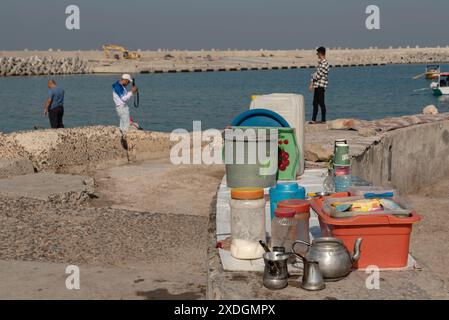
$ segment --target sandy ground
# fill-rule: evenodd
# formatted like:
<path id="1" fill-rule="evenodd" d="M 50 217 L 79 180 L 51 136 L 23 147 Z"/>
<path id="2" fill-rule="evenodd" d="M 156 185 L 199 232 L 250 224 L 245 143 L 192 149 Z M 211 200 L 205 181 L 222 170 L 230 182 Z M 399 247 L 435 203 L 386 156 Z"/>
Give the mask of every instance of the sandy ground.
<path id="1" fill-rule="evenodd" d="M 98 199 L 79 207 L 52 204 L 41 200 L 0 198 L 0 299 L 22 298 L 43 299 L 67 298 L 88 299 L 175 299 L 179 298 L 194 299 L 204 298 L 206 277 L 207 228 L 209 208 L 217 187 L 224 173 L 222 167 L 190 166 L 179 167 L 170 165 L 167 160 L 153 160 L 131 165 L 127 165 L 96 172 Z M 71 263 L 80 267 L 82 281 L 80 290 L 75 292 L 65 289 L 65 267 Z"/>
<path id="2" fill-rule="evenodd" d="M 446 293 L 449 293 L 449 270 L 447 267 L 449 264 L 449 254 L 447 244 L 449 240 L 449 179 L 443 179 L 438 183 L 423 189 L 419 192 L 409 197 L 418 213 L 422 216 L 423 220 L 415 226 L 411 243 L 411 250 L 423 266 L 429 269 L 444 280 Z"/>

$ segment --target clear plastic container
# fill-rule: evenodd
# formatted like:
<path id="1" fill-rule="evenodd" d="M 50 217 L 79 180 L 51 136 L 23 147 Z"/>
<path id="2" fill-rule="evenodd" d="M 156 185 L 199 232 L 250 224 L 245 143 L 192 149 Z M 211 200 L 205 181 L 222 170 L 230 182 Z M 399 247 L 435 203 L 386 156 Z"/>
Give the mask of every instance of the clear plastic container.
<path id="1" fill-rule="evenodd" d="M 328 170 L 327 174 L 323 182 L 323 192 L 328 193 L 334 193 L 335 191 L 335 184 L 334 175 L 332 170 Z"/>
<path id="2" fill-rule="evenodd" d="M 265 217 L 266 213 L 265 209 L 266 203 L 264 196 L 264 190 L 257 188 L 237 188 L 231 190 L 231 230 L 232 236 L 231 249 L 231 253 L 234 258 L 244 260 L 252 260 L 262 258 L 264 251 L 259 242 L 261 240 L 265 242 L 266 238 Z"/>
<path id="3" fill-rule="evenodd" d="M 395 196 L 399 195 L 395 189 L 380 187 L 382 186 L 352 186 L 354 187 L 350 187 L 347 191 L 353 196 L 363 196 L 366 194 L 380 195 L 391 194 Z"/>
<path id="4" fill-rule="evenodd" d="M 279 202 L 279 208 L 287 208 L 295 210 L 296 227 L 295 240 L 300 240 L 305 242 L 310 243 L 309 218 L 310 220 L 310 201 L 297 199 L 293 199 L 291 200 L 286 200 Z M 301 244 L 295 245 L 295 251 L 303 255 L 307 252 L 308 246 Z M 289 247 L 288 250 L 292 250 Z"/>
<path id="5" fill-rule="evenodd" d="M 277 208 L 275 211 L 275 216 L 272 221 L 271 244 L 272 247 L 282 247 L 286 248 L 286 251 L 290 252 L 293 244 L 296 239 L 296 231 L 297 221 L 295 217 L 296 213 L 295 209 L 289 208 Z"/>

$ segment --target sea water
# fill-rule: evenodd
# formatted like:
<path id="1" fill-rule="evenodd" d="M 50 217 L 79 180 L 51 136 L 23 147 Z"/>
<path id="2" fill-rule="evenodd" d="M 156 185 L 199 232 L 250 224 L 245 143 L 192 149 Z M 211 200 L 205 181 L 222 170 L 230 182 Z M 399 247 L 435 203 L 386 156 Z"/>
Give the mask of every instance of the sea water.
<path id="1" fill-rule="evenodd" d="M 306 101 L 306 116 L 309 120 L 311 116 L 313 95 L 307 90 L 313 68 L 285 70 L 197 73 L 147 74 L 136 75 L 136 82 L 140 89 L 140 107 L 136 109 L 129 102 L 131 115 L 145 130 L 170 131 L 180 128 L 192 131 L 192 121 L 201 120 L 203 129 L 213 128 L 222 129 L 237 115 L 248 109 L 252 94 L 293 93 L 304 94 Z M 434 104 L 443 112 L 449 111 L 449 100 L 444 97 L 436 97 L 432 95 L 429 88 L 430 82 L 423 79 L 412 80 L 413 76 L 424 72 L 425 65 L 391 65 L 385 66 L 338 68 L 330 69 L 329 86 L 326 95 L 328 119 L 345 118 L 375 119 L 420 113 L 425 105 Z M 16 77 L 0 78 L 0 131 L 7 132 L 49 127 L 48 119 L 43 116 L 43 107 L 47 93 L 47 79 L 52 78 L 66 90 L 64 124 L 68 127 L 74 127 L 92 125 L 118 125 L 119 121 L 112 99 L 112 85 L 120 75 L 74 75 L 70 76 Z M 449 66 L 442 66 L 443 71 L 449 70 Z"/>

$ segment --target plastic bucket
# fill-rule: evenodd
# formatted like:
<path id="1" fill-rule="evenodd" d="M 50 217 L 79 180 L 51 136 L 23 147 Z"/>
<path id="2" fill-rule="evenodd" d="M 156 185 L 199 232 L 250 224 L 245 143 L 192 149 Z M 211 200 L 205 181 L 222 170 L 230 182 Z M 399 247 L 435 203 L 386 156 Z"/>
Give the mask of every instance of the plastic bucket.
<path id="1" fill-rule="evenodd" d="M 224 158 L 226 166 L 226 174 L 228 187 L 236 188 L 241 187 L 252 187 L 267 188 L 275 185 L 278 165 L 278 133 L 276 128 L 250 127 L 232 127 L 228 133 L 225 132 L 225 137 Z M 259 154 L 263 155 L 262 159 Z M 270 131 L 275 130 L 275 132 Z"/>

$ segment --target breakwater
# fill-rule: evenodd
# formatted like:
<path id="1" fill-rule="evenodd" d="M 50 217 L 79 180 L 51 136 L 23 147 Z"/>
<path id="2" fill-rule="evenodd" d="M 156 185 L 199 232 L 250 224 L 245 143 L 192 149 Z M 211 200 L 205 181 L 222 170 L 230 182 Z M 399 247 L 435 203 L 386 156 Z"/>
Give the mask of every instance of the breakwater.
<path id="1" fill-rule="evenodd" d="M 62 51 L 58 50 L 40 51 L 6 51 L 0 52 L 0 57 L 29 58 L 35 56 L 56 59 L 78 58 L 86 61 L 87 67 L 86 71 L 101 74 L 134 73 L 172 73 L 195 72 L 243 71 L 256 70 L 276 70 L 314 68 L 317 62 L 315 49 L 277 50 L 230 50 L 203 49 L 194 51 L 184 50 L 174 50 L 157 49 L 159 50 L 147 51 L 139 50 L 141 58 L 133 60 L 106 58 L 104 52 L 96 50 L 86 51 Z M 332 67 L 378 66 L 392 64 L 408 64 L 449 63 L 449 46 L 428 48 L 415 47 L 381 48 L 373 47 L 360 49 L 346 48 L 328 48 L 328 60 Z"/>
<path id="2" fill-rule="evenodd" d="M 86 61 L 83 60 L 78 57 L 74 57 L 60 58 L 32 56 L 33 57 L 0 57 L 0 76 L 26 76 L 51 75 L 85 74 L 90 72 L 90 69 Z"/>

